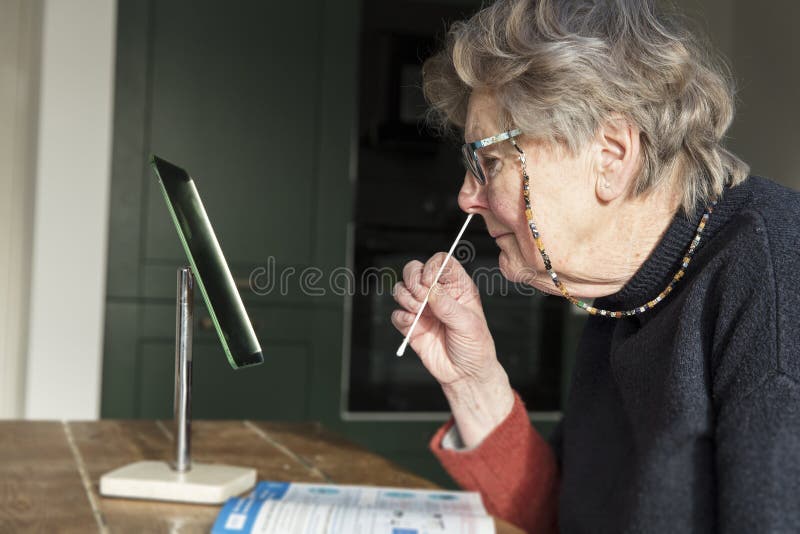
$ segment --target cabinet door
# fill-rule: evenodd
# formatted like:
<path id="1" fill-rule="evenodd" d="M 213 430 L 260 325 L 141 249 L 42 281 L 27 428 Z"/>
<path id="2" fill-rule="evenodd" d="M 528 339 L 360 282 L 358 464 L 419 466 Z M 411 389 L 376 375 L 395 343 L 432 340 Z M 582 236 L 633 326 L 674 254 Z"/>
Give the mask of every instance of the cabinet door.
<path id="1" fill-rule="evenodd" d="M 298 284 L 298 273 L 306 267 L 344 265 L 350 197 L 350 131 L 353 123 L 357 22 L 345 19 L 357 11 L 355 1 L 314 0 L 298 3 L 280 3 L 257 0 L 169 0 L 154 2 L 119 0 L 118 39 L 102 415 L 106 417 L 167 417 L 171 413 L 174 357 L 176 269 L 187 262 L 151 168 L 146 163 L 152 153 L 185 167 L 193 177 L 264 348 L 266 366 L 233 372 L 229 367 L 197 295 L 194 349 L 194 413 L 198 418 L 329 419 L 335 415 L 341 362 L 341 322 L 321 346 L 311 324 L 323 313 L 335 313 L 344 306 L 341 295 L 310 296 Z M 250 273 L 271 264 L 274 272 L 295 272 L 284 288 L 277 286 L 268 294 L 258 294 L 249 287 Z M 318 406 L 333 407 L 333 411 L 314 413 Z"/>
<path id="2" fill-rule="evenodd" d="M 195 310 L 193 345 L 193 388 L 192 411 L 194 417 L 201 419 L 276 419 L 297 421 L 306 419 L 307 405 L 307 380 L 312 356 L 303 325 L 309 321 L 310 312 L 303 309 L 254 308 L 249 313 L 257 335 L 264 347 L 266 363 L 256 367 L 233 370 L 221 352 L 220 343 L 205 307 L 199 305 Z M 147 418 L 171 418 L 174 382 L 175 349 L 174 328 L 175 308 L 167 304 L 145 304 L 145 318 L 136 357 L 137 363 L 133 379 L 136 383 L 135 416 Z"/>
<path id="3" fill-rule="evenodd" d="M 285 264 L 309 264 L 312 260 L 315 202 L 310 202 L 315 190 L 315 141 L 319 111 L 317 97 L 321 66 L 319 32 L 303 30 L 309 25 L 316 28 L 321 23 L 320 1 L 279 3 L 258 1 L 221 2 L 208 0 L 153 2 L 150 63 L 149 150 L 186 168 L 194 178 L 229 263 L 243 276 L 273 255 Z M 185 261 L 153 175 L 145 177 L 146 200 L 143 260 L 145 273 L 143 296 L 158 298 L 174 292 L 172 269 Z"/>

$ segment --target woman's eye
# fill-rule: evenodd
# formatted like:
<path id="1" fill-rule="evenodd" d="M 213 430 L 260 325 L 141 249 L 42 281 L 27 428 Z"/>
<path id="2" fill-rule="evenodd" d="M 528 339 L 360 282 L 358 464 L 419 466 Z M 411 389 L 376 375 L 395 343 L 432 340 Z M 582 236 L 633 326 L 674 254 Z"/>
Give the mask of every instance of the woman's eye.
<path id="1" fill-rule="evenodd" d="M 484 168 L 484 171 L 488 177 L 495 175 L 499 171 L 501 164 L 501 160 L 498 158 L 488 156 L 483 158 L 482 164 Z"/>

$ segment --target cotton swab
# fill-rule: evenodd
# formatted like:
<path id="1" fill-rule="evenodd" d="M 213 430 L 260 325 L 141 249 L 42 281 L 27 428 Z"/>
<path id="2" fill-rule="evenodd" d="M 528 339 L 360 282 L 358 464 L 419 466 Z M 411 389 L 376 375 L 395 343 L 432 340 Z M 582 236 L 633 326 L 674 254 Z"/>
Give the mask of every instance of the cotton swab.
<path id="1" fill-rule="evenodd" d="M 434 279 L 433 283 L 429 288 L 412 324 L 402 343 L 395 354 L 402 357 L 409 342 L 411 336 L 428 302 L 431 291 L 438 281 L 444 269 L 472 218 L 474 214 L 470 213 L 453 243 L 448 252 Z"/>

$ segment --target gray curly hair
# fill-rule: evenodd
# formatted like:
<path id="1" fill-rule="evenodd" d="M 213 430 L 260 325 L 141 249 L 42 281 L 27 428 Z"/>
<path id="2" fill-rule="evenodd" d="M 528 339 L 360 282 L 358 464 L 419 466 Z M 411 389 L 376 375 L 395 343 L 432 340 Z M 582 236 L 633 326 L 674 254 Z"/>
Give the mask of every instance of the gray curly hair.
<path id="1" fill-rule="evenodd" d="M 734 88 L 732 77 L 723 59 L 715 54 L 700 32 L 691 32 L 689 23 L 675 12 L 659 9 L 653 0 L 499 0 L 475 14 L 471 19 L 453 24 L 448 33 L 445 49 L 426 61 L 423 68 L 423 90 L 431 108 L 430 118 L 438 127 L 464 127 L 469 96 L 474 89 L 491 90 L 504 113 L 499 121 L 522 129 L 525 134 L 568 148 L 573 154 L 593 138 L 602 122 L 620 113 L 641 130 L 641 170 L 633 191 L 635 196 L 651 190 L 673 177 L 682 183 L 673 183 L 682 193 L 682 207 L 686 216 L 694 212 L 695 205 L 720 195 L 725 185 L 736 185 L 746 178 L 750 167 L 721 145 L 734 116 Z"/>

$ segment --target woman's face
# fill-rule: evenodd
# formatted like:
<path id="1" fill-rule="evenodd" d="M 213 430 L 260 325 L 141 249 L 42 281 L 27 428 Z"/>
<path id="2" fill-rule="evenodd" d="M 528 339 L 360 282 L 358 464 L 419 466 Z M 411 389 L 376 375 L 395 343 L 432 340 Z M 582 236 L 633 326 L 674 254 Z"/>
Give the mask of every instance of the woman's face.
<path id="1" fill-rule="evenodd" d="M 534 219 L 554 269 L 568 286 L 570 282 L 589 282 L 592 275 L 591 260 L 602 256 L 602 251 L 595 242 L 597 220 L 596 173 L 591 172 L 594 162 L 592 145 L 577 155 L 570 155 L 565 150 L 553 149 L 524 136 L 515 139 L 526 155 L 528 174 L 530 178 L 530 197 Z M 499 265 L 502 274 L 511 281 L 526 283 L 549 293 L 559 294 L 547 273 L 525 216 L 522 169 L 518 153 L 509 140 L 478 149 L 485 163 L 487 183 L 481 186 L 468 170 L 458 197 L 459 205 L 464 212 L 480 214 L 500 250 Z M 465 131 L 465 142 L 471 142 L 497 134 L 506 129 L 496 121 L 500 115 L 497 103 L 490 93 L 475 91 L 470 98 Z"/>

